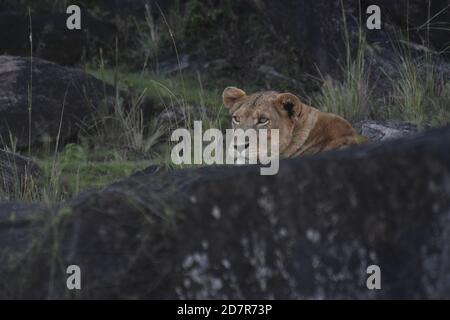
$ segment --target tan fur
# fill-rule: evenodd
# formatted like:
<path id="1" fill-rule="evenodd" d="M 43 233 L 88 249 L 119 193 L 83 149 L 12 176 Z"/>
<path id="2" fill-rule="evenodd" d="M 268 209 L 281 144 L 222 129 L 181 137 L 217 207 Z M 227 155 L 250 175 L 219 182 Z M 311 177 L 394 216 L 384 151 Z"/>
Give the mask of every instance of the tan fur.
<path id="1" fill-rule="evenodd" d="M 315 154 L 325 151 L 339 149 L 364 142 L 349 122 L 337 115 L 322 112 L 301 102 L 298 97 L 290 93 L 280 93 L 272 91 L 260 92 L 248 95 L 242 90 L 234 87 L 227 87 L 222 94 L 225 107 L 229 109 L 230 113 L 233 117 L 233 128 L 241 128 L 245 130 L 251 128 L 279 129 L 279 144 L 280 156 L 284 158 Z M 259 121 L 268 119 L 267 125 Z"/>

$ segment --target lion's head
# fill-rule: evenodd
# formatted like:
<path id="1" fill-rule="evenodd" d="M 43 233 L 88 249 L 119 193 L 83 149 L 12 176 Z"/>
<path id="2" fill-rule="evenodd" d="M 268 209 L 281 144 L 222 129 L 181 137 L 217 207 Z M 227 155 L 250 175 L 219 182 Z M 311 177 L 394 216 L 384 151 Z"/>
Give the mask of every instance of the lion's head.
<path id="1" fill-rule="evenodd" d="M 260 92 L 248 95 L 242 90 L 235 87 L 227 87 L 223 93 L 223 101 L 224 105 L 229 111 L 232 118 L 232 125 L 233 129 L 254 129 L 257 131 L 261 129 L 268 129 L 268 146 L 270 146 L 270 129 L 279 129 L 279 142 L 278 146 L 280 155 L 287 148 L 292 141 L 295 123 L 302 111 L 303 105 L 297 96 L 290 93 L 281 93 L 270 91 Z M 231 147 L 240 152 L 246 151 L 250 156 L 256 154 L 257 150 L 252 149 L 249 143 L 242 145 L 236 145 L 236 143 Z"/>

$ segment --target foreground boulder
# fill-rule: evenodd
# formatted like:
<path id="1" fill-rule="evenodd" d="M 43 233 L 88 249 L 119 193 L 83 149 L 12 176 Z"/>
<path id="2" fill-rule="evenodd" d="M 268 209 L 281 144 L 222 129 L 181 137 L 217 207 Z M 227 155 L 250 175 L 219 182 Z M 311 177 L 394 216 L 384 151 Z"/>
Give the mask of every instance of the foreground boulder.
<path id="1" fill-rule="evenodd" d="M 259 167 L 212 167 L 137 175 L 98 191 L 83 194 L 69 203 L 48 210 L 36 209 L 18 204 L 0 207 L 0 239 L 7 233 L 20 240 L 1 246 L 0 298 L 141 298 L 160 299 L 188 298 L 227 299 L 316 299 L 329 298 L 333 299 L 450 298 L 449 256 L 448 235 L 450 231 L 450 128 L 427 132 L 420 136 L 282 162 L 279 173 L 274 176 L 259 176 Z M 66 286 L 66 268 L 73 263 L 81 268 L 83 290 L 67 291 Z M 368 266 L 376 264 L 381 268 L 381 290 L 369 290 L 366 285 Z M 8 218 L 13 215 L 21 217 L 19 224 Z"/>
<path id="2" fill-rule="evenodd" d="M 0 56 L 0 145 L 9 145 L 11 138 L 17 141 L 17 147 L 22 148 L 27 147 L 30 141 L 31 145 L 50 139 L 56 139 L 59 134 L 60 141 L 68 140 L 76 136 L 82 123 L 87 120 L 92 120 L 96 113 L 102 107 L 113 106 L 114 89 L 95 78 L 80 71 L 63 67 L 43 60 L 17 57 L 7 56 Z M 30 111 L 31 113 L 31 133 L 29 136 L 29 129 Z"/>

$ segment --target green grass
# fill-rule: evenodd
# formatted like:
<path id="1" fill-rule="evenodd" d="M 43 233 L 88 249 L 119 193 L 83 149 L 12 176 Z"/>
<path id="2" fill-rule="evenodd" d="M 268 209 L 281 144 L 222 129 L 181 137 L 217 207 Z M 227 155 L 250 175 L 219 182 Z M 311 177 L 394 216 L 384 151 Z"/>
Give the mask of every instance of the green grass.
<path id="1" fill-rule="evenodd" d="M 326 76 L 320 79 L 322 84 L 320 92 L 312 96 L 311 100 L 322 111 L 338 114 L 354 123 L 367 119 L 386 120 L 394 119 L 410 122 L 422 127 L 427 125 L 432 126 L 442 126 L 450 124 L 450 86 L 449 77 L 444 75 L 438 62 L 441 58 L 442 53 L 429 51 L 419 56 L 413 53 L 408 45 L 409 35 L 403 40 L 392 42 L 394 57 L 396 61 L 395 66 L 397 73 L 391 76 L 384 70 L 371 70 L 366 62 L 367 52 L 374 49 L 367 46 L 363 28 L 359 28 L 358 41 L 358 46 L 355 53 L 351 53 L 350 38 L 346 23 L 345 15 L 343 10 L 343 18 L 346 42 L 346 60 L 341 69 L 342 75 L 339 80 Z M 375 81 L 371 75 L 385 74 L 382 81 L 386 81 L 389 92 L 375 93 Z M 341 0 L 342 11 L 344 4 Z"/>
<path id="2" fill-rule="evenodd" d="M 58 180 L 59 187 L 58 188 L 62 198 L 66 199 L 88 189 L 93 189 L 100 188 L 119 180 L 129 176 L 135 172 L 145 168 L 152 164 L 148 161 L 111 161 L 107 162 L 95 161 L 87 161 L 83 162 L 73 161 L 72 162 L 63 164 L 58 164 L 59 175 Z M 50 179 L 52 173 L 53 162 L 48 160 L 40 160 L 39 163 L 47 179 Z"/>
<path id="3" fill-rule="evenodd" d="M 428 56 L 422 59 L 413 59 L 407 56 L 400 56 L 399 63 L 399 78 L 392 80 L 393 89 L 392 94 L 389 98 L 389 118 L 396 118 L 419 125 L 442 126 L 450 124 L 450 82 L 444 78 L 441 72 L 439 72 L 439 66 Z"/>
<path id="4" fill-rule="evenodd" d="M 127 160 L 123 159 L 123 155 L 112 149 L 105 149 L 94 152 L 83 149 L 80 145 L 74 144 L 67 144 L 63 151 L 54 155 L 48 155 L 41 154 L 39 158 L 34 159 L 41 171 L 40 177 L 28 177 L 21 184 L 22 187 L 11 194 L 0 194 L 0 199 L 5 200 L 14 200 L 35 201 L 51 205 L 52 203 L 67 200 L 85 190 L 101 188 L 112 183 L 127 177 L 136 172 L 154 164 L 164 166 L 163 159 L 147 160 L 141 159 Z"/>
<path id="5" fill-rule="evenodd" d="M 413 58 L 407 54 L 403 55 L 398 55 L 398 74 L 392 77 L 388 76 L 390 91 L 381 96 L 375 96 L 370 81 L 370 72 L 358 61 L 353 61 L 343 69 L 344 73 L 343 79 L 339 81 L 328 77 L 323 78 L 322 86 L 320 92 L 312 98 L 314 105 L 323 111 L 338 114 L 342 116 L 353 123 L 367 119 L 386 120 L 399 120 L 409 122 L 420 126 L 430 126 L 437 127 L 450 124 L 450 82 L 443 77 L 438 65 L 430 58 Z"/>
<path id="6" fill-rule="evenodd" d="M 360 27 L 358 35 L 358 46 L 356 50 L 356 54 L 352 56 L 350 41 L 350 37 L 348 31 L 346 18 L 342 1 L 341 2 L 342 12 L 345 34 L 346 60 L 341 67 L 342 76 L 340 80 L 332 79 L 331 77 L 321 75 L 321 79 L 322 85 L 319 93 L 312 99 L 319 109 L 323 111 L 337 114 L 354 123 L 368 118 L 372 110 L 373 98 L 373 90 L 370 83 L 370 77 L 371 69 L 367 66 L 365 58 L 367 47 L 366 39 L 362 29 Z"/>
<path id="7" fill-rule="evenodd" d="M 86 71 L 95 77 L 113 86 L 117 83 L 119 89 L 134 92 L 146 92 L 146 96 L 156 102 L 166 103 L 192 104 L 203 105 L 215 109 L 220 108 L 222 104 L 221 97 L 221 89 L 204 89 L 200 75 L 189 74 L 181 76 L 179 75 L 166 76 L 143 73 L 124 71 L 119 71 L 112 69 L 103 70 L 88 68 Z"/>
<path id="8" fill-rule="evenodd" d="M 84 124 L 78 144 L 67 144 L 62 151 L 54 152 L 59 146 L 52 143 L 33 150 L 31 155 L 42 170 L 42 174 L 39 180 L 27 181 L 26 190 L 10 195 L 4 195 L 0 198 L 42 202 L 50 204 L 68 199 L 88 189 L 99 188 L 129 176 L 134 172 L 155 164 L 167 168 L 173 168 L 170 158 L 171 143 L 169 139 L 171 130 L 181 127 L 190 128 L 194 120 L 203 120 L 206 127 L 221 128 L 228 125 L 228 117 L 222 106 L 221 95 L 218 90 L 204 89 L 200 76 L 191 75 L 166 77 L 101 68 L 97 70 L 88 69 L 89 73 L 120 90 L 115 102 L 113 115 L 99 113 L 94 115 L 92 121 Z M 176 110 L 185 116 L 185 120 L 170 127 L 158 120 L 160 113 Z M 121 97 L 123 91 L 131 96 L 131 105 L 125 105 L 126 98 Z M 151 108 L 152 115 L 144 117 L 143 108 Z"/>
<path id="9" fill-rule="evenodd" d="M 200 74 L 192 74 L 160 75 L 139 72 L 121 71 L 121 68 L 111 69 L 97 68 L 99 69 L 87 68 L 87 72 L 97 78 L 125 92 L 130 92 L 141 96 L 143 108 L 154 114 L 154 117 L 161 113 L 170 114 L 175 114 L 176 120 L 168 124 L 168 128 L 164 128 L 169 132 L 180 127 L 193 128 L 193 121 L 202 120 L 205 129 L 212 128 L 226 129 L 229 124 L 228 111 L 223 107 L 222 98 L 222 94 L 223 88 L 204 86 L 202 78 Z"/>
<path id="10" fill-rule="evenodd" d="M 367 49 L 364 39 L 361 39 L 355 57 L 350 56 L 342 67 L 342 77 L 340 81 L 327 76 L 321 78 L 322 86 L 320 92 L 312 97 L 313 104 L 323 111 L 338 114 L 353 123 L 368 119 L 383 120 L 400 120 L 415 124 L 420 127 L 429 126 L 437 127 L 450 124 L 450 81 L 440 69 L 439 61 L 440 55 L 436 53 L 432 54 L 428 53 L 422 56 L 413 56 L 409 48 L 403 46 L 399 43 L 394 45 L 400 47 L 394 48 L 397 70 L 395 75 L 389 75 L 383 70 L 376 71 L 385 75 L 382 81 L 387 81 L 388 92 L 376 93 L 375 84 L 371 76 L 372 70 L 365 64 Z"/>
<path id="11" fill-rule="evenodd" d="M 175 99 L 175 101 L 182 98 L 184 102 L 193 104 L 198 103 L 203 103 L 209 105 L 216 106 L 221 104 L 220 97 L 220 92 L 217 90 L 204 90 L 200 79 L 192 75 L 185 75 L 181 78 L 179 75 L 171 76 L 166 76 L 126 71 L 119 71 L 112 69 L 103 70 L 88 68 L 86 71 L 97 78 L 104 81 L 109 84 L 114 86 L 117 77 L 118 84 L 120 89 L 129 91 L 140 92 L 146 90 L 149 97 L 166 100 Z"/>

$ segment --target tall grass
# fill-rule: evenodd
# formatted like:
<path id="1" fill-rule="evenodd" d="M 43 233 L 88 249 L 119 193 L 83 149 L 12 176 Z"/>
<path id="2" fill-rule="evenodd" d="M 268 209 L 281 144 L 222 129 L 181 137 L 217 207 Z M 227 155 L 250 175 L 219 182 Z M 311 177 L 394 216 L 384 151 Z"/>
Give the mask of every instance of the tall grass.
<path id="1" fill-rule="evenodd" d="M 14 188 L 9 188 L 4 184 L 5 189 L 0 187 L 0 199 L 9 200 L 35 201 L 49 203 L 61 200 L 59 193 L 59 175 L 57 170 L 52 170 L 47 177 L 40 176 L 39 172 L 30 170 L 33 162 L 31 158 L 29 160 L 30 165 L 19 168 L 15 160 L 18 156 L 17 143 L 17 139 L 10 131 L 9 136 L 9 143 L 5 143 L 2 138 L 2 143 L 5 147 L 5 155 L 10 154 L 10 158 L 2 169 L 7 168 L 10 172 L 1 174 L 6 176 L 11 174 L 11 170 L 15 181 Z M 28 149 L 27 151 L 28 157 L 31 157 L 32 126 L 33 92 L 33 35 L 31 7 L 28 7 L 29 36 L 30 54 L 29 56 L 30 60 L 29 81 L 27 85 L 27 92 L 28 100 L 27 104 L 28 118 Z M 55 156 L 54 163 L 56 163 L 56 151 L 58 147 L 61 129 L 65 100 L 63 104 L 59 131 L 56 139 Z M 42 180 L 47 180 L 45 185 L 49 187 L 42 188 Z M 67 91 L 64 98 L 66 99 Z"/>
<path id="2" fill-rule="evenodd" d="M 411 122 L 420 126 L 428 125 L 435 126 L 442 126 L 450 123 L 450 73 L 440 69 L 444 65 L 439 63 L 442 53 L 433 52 L 425 47 L 423 55 L 418 55 L 410 41 L 409 31 L 407 32 L 405 41 L 392 40 L 395 64 L 398 68 L 394 74 L 389 74 L 383 69 L 377 70 L 380 74 L 384 74 L 384 86 L 389 88 L 388 92 L 381 91 L 375 92 L 376 84 L 367 58 L 368 50 L 362 25 L 360 20 L 358 34 L 357 45 L 354 55 L 351 51 L 351 42 L 342 0 L 341 1 L 346 52 L 345 62 L 341 67 L 341 76 L 338 81 L 328 76 L 321 76 L 322 85 L 319 94 L 312 98 L 315 104 L 323 111 L 339 114 L 353 123 L 370 118 L 385 119 L 395 119 Z M 428 27 L 425 23 L 421 28 Z M 432 17 L 427 21 L 431 23 Z"/>
<path id="3" fill-rule="evenodd" d="M 31 9 L 29 6 L 28 10 L 29 26 L 29 34 L 30 56 L 30 81 L 28 85 L 28 147 L 28 154 L 30 157 L 31 151 L 32 121 L 32 112 L 33 90 L 32 92 L 33 84 L 33 33 L 32 24 Z"/>
<path id="4" fill-rule="evenodd" d="M 145 90 L 138 98 L 136 102 L 132 103 L 132 108 L 126 112 L 123 108 L 116 108 L 117 116 L 121 123 L 123 139 L 127 143 L 125 144 L 134 150 L 143 153 L 149 153 L 163 135 L 166 130 L 154 120 L 147 125 L 145 123 L 144 115 L 142 109 L 139 107 L 142 103 L 143 98 L 145 94 Z"/>
<path id="5" fill-rule="evenodd" d="M 392 93 L 389 97 L 388 104 L 389 118 L 396 118 L 419 125 L 443 126 L 450 123 L 450 76 L 445 71 L 440 69 L 444 66 L 439 61 L 439 54 L 427 52 L 422 57 L 412 57 L 410 53 L 407 49 L 398 54 L 398 77 L 389 79 L 392 83 Z"/>
<path id="6" fill-rule="evenodd" d="M 360 22 L 357 39 L 356 54 L 352 53 L 352 42 L 347 23 L 347 20 L 342 0 L 341 1 L 345 50 L 345 62 L 340 68 L 342 73 L 340 80 L 336 80 L 328 76 L 321 75 L 322 86 L 319 94 L 313 99 L 318 107 L 323 111 L 338 114 L 352 122 L 355 122 L 366 119 L 370 116 L 373 99 L 373 89 L 370 82 L 371 72 L 370 67 L 366 62 L 366 51 L 367 45 L 364 33 Z"/>
<path id="7" fill-rule="evenodd" d="M 348 61 L 346 65 L 342 68 L 343 80 L 336 80 L 328 76 L 322 77 L 322 86 L 319 95 L 314 99 L 316 105 L 323 111 L 338 114 L 352 122 L 360 121 L 368 118 L 371 111 L 373 100 L 373 89 L 370 84 L 370 69 L 366 66 L 364 54 L 364 47 L 359 47 L 356 59 Z"/>
<path id="8" fill-rule="evenodd" d="M 157 26 L 150 5 L 146 5 L 145 19 L 146 27 L 143 31 L 139 29 L 138 37 L 145 50 L 145 59 L 140 74 L 121 70 L 117 62 L 114 70 L 105 70 L 103 63 L 101 62 L 100 71 L 92 70 L 89 71 L 102 80 L 113 85 L 118 89 L 126 89 L 140 92 L 136 99 L 137 103 L 133 103 L 132 107 L 125 110 L 118 100 L 115 104 L 115 114 L 120 121 L 119 131 L 123 132 L 128 144 L 142 150 L 149 149 L 136 146 L 141 140 L 143 145 L 151 146 L 151 142 L 161 138 L 167 141 L 171 132 L 179 127 L 191 129 L 195 120 L 202 120 L 206 128 L 213 127 L 219 129 L 222 125 L 224 112 L 221 107 L 221 101 L 217 99 L 219 92 L 213 92 L 216 97 L 212 98 L 211 93 L 204 89 L 200 73 L 196 74 L 195 78 L 184 74 L 181 64 L 177 40 L 172 24 L 174 24 L 179 34 L 183 32 L 178 28 L 183 28 L 183 18 L 179 16 L 174 17 L 173 12 L 167 17 L 156 3 L 156 7 L 161 18 L 161 22 Z M 158 51 L 163 33 L 168 37 L 176 57 L 177 71 L 175 75 L 167 75 L 163 77 L 159 74 L 158 61 Z M 147 103 L 153 104 L 152 108 L 162 113 L 149 122 L 149 132 L 154 134 L 145 142 L 143 138 L 143 117 L 140 108 Z M 156 60 L 156 68 L 149 68 L 149 56 Z M 160 28 L 165 28 L 166 32 L 162 32 Z M 106 119 L 103 115 L 98 119 Z"/>

